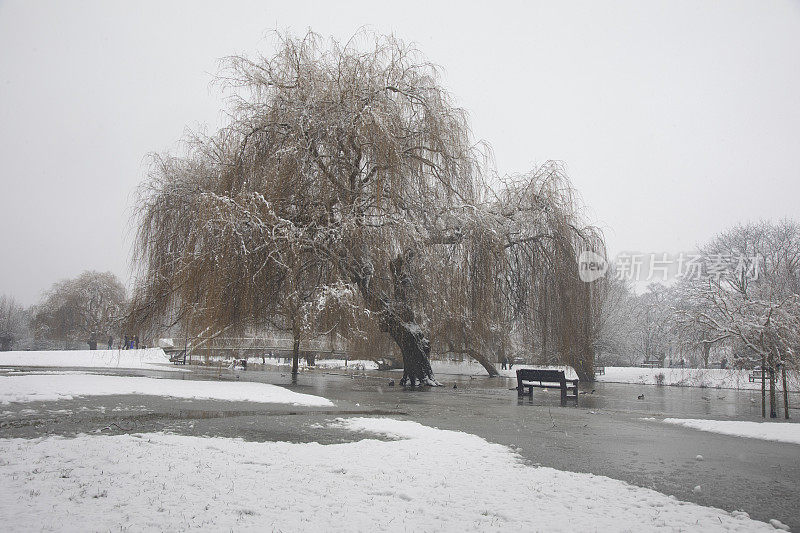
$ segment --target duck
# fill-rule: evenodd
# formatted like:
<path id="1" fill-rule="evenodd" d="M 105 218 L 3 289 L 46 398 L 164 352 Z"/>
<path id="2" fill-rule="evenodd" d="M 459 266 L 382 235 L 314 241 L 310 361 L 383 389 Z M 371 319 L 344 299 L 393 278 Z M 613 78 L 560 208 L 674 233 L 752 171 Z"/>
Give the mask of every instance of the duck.
<path id="1" fill-rule="evenodd" d="M 395 385 L 395 381 L 392 379 L 393 380 L 389 380 L 388 385 L 389 387 L 390 385 L 390 387 Z"/>
<path id="2" fill-rule="evenodd" d="M 646 397 L 644 396 L 646 395 L 642 394 L 637 397 L 638 400 L 642 400 Z"/>

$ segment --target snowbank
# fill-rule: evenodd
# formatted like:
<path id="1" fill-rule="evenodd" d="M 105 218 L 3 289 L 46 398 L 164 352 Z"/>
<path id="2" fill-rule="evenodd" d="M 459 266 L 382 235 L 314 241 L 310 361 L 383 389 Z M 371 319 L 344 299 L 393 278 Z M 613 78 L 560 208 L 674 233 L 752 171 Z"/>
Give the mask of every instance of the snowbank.
<path id="1" fill-rule="evenodd" d="M 369 360 L 347 360 L 347 366 L 345 366 L 345 359 L 317 359 L 315 362 L 315 366 L 319 368 L 328 369 L 364 370 L 377 370 L 378 366 L 376 362 Z"/>
<path id="2" fill-rule="evenodd" d="M 519 369 L 536 369 L 557 370 L 565 371 L 565 378 L 569 380 L 574 379 L 578 379 L 578 375 L 572 367 L 566 366 L 531 365 L 523 364 L 514 364 L 512 369 L 505 369 L 498 368 L 500 375 L 516 379 L 516 371 Z"/>
<path id="3" fill-rule="evenodd" d="M 430 363 L 435 374 L 456 375 L 481 376 L 488 376 L 486 369 L 478 363 L 472 360 L 460 362 L 435 360 Z M 495 366 L 501 376 L 512 378 L 516 378 L 516 373 L 517 369 L 529 368 L 534 369 L 542 369 L 561 370 L 565 371 L 567 379 L 577 379 L 577 375 L 572 367 L 564 366 L 531 365 L 525 364 L 514 364 L 512 369 L 502 369 L 500 364 L 496 364 Z"/>
<path id="4" fill-rule="evenodd" d="M 621 383 L 646 384 L 658 384 L 657 376 L 664 375 L 663 384 L 667 385 L 754 390 L 760 390 L 761 386 L 760 380 L 752 383 L 749 380 L 749 371 L 745 370 L 723 369 L 669 368 L 610 367 L 605 367 L 605 374 L 596 376 L 597 381 Z M 798 390 L 797 381 L 793 375 L 789 385 L 790 390 Z"/>
<path id="5" fill-rule="evenodd" d="M 304 357 L 300 357 L 298 364 L 300 371 L 318 369 L 338 369 L 350 371 L 359 370 L 377 370 L 378 366 L 374 361 L 368 360 L 348 360 L 346 367 L 344 359 L 316 359 L 314 366 L 309 366 Z M 261 365 L 277 367 L 291 367 L 291 362 L 290 358 L 275 358 L 265 357 L 263 364 L 261 356 L 256 356 L 252 355 L 247 357 L 248 365 Z M 224 358 L 211 356 L 207 359 L 203 356 L 200 364 L 205 364 L 216 365 L 221 364 L 227 366 L 243 358 L 237 357 L 233 358 L 229 357 Z"/>
<path id="6" fill-rule="evenodd" d="M 22 351 L 0 352 L 0 366 L 49 367 L 111 368 L 128 369 L 153 369 L 165 371 L 183 371 L 169 363 L 169 358 L 161 348 L 152 348 L 137 350 L 85 350 L 63 351 Z"/>
<path id="7" fill-rule="evenodd" d="M 720 369 L 619 367 L 605 367 L 605 374 L 596 376 L 596 380 L 602 382 L 659 385 L 658 375 L 664 374 L 663 385 L 760 390 L 761 384 L 759 380 L 751 384 L 749 380 L 750 371 L 744 370 Z M 486 370 L 478 363 L 474 361 L 455 362 L 449 361 L 431 361 L 432 367 L 436 374 L 487 376 Z M 565 370 L 567 379 L 576 379 L 577 375 L 572 367 L 519 364 L 515 364 L 512 369 L 502 369 L 498 363 L 496 367 L 501 376 L 515 378 L 517 369 L 528 368 Z M 800 390 L 800 383 L 797 376 L 792 376 L 789 380 L 789 388 L 793 391 Z"/>
<path id="8" fill-rule="evenodd" d="M 758 439 L 800 444 L 800 424 L 795 423 L 734 421 L 729 421 L 694 419 L 665 418 L 663 422 L 670 424 L 679 425 L 703 431 Z"/>
<path id="9" fill-rule="evenodd" d="M 357 418 L 338 422 L 347 429 L 392 435 L 403 439 L 389 442 L 370 439 L 336 445 L 244 442 L 236 439 L 191 437 L 157 433 L 132 435 L 0 440 L 0 512 L 5 530 L 151 530 L 322 531 L 582 531 L 615 530 L 774 531 L 770 525 L 752 520 L 743 513 L 732 513 L 680 501 L 649 489 L 640 488 L 605 477 L 526 466 L 510 449 L 464 433 L 439 430 L 412 422 Z"/>
<path id="10" fill-rule="evenodd" d="M 140 377 L 114 376 L 94 374 L 37 374 L 0 376 L 0 403 L 69 400 L 76 396 L 87 396 L 129 394 L 153 395 L 189 399 L 203 399 L 258 402 L 263 403 L 288 403 L 293 405 L 314 406 L 332 406 L 333 402 L 321 397 L 297 393 L 275 385 L 249 382 L 232 382 L 159 379 Z"/>

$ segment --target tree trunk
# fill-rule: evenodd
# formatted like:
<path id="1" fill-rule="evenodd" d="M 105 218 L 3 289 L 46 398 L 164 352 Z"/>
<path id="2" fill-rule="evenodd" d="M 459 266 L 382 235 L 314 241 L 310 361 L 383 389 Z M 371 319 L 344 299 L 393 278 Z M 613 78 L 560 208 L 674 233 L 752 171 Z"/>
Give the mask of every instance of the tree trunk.
<path id="1" fill-rule="evenodd" d="M 435 378 L 429 361 L 430 345 L 428 338 L 417 324 L 413 322 L 401 322 L 395 315 L 386 318 L 386 326 L 390 335 L 400 348 L 403 358 L 403 376 L 400 382 L 401 385 L 414 387 L 420 385 L 440 386 Z"/>
<path id="2" fill-rule="evenodd" d="M 360 273 L 368 269 L 363 268 L 351 269 L 353 279 L 360 291 L 369 310 L 380 314 L 380 326 L 382 331 L 388 332 L 401 351 L 404 371 L 400 385 L 414 387 L 418 385 L 441 386 L 435 379 L 429 360 L 430 342 L 427 335 L 417 323 L 410 302 L 411 280 L 404 268 L 405 261 L 413 258 L 413 251 L 408 251 L 390 262 L 390 267 L 394 288 L 393 298 L 371 286 L 371 274 L 365 276 Z"/>
<path id="3" fill-rule="evenodd" d="M 500 375 L 496 368 L 494 364 L 485 356 L 481 353 L 476 350 L 472 349 L 468 349 L 467 352 L 469 355 L 471 357 L 481 364 L 488 373 L 489 377 L 496 377 Z"/>
<path id="4" fill-rule="evenodd" d="M 702 346 L 702 352 L 703 362 L 704 368 L 708 368 L 709 357 L 710 351 L 710 344 L 708 343 L 703 343 Z"/>
<path id="5" fill-rule="evenodd" d="M 762 418 L 766 418 L 766 370 L 766 360 L 764 355 L 762 353 L 761 362 L 761 382 L 762 404 Z"/>
<path id="6" fill-rule="evenodd" d="M 312 352 L 306 352 L 305 356 L 306 362 L 308 366 L 315 366 L 316 353 Z"/>
<path id="7" fill-rule="evenodd" d="M 297 382 L 298 369 L 299 365 L 299 350 L 300 340 L 298 336 L 293 337 L 292 365 L 292 382 L 295 383 Z"/>
<path id="8" fill-rule="evenodd" d="M 785 419 L 789 419 L 789 401 L 787 383 L 786 369 L 785 363 L 781 366 L 782 376 L 782 380 L 784 405 L 784 409 Z"/>
<path id="9" fill-rule="evenodd" d="M 97 341 L 93 339 L 92 339 L 87 342 L 90 350 L 96 350 L 97 348 Z"/>
<path id="10" fill-rule="evenodd" d="M 543 298 L 540 302 L 539 309 L 541 328 L 541 361 L 546 363 L 549 361 L 548 326 L 549 323 L 548 318 L 548 298 Z"/>
<path id="11" fill-rule="evenodd" d="M 769 370 L 770 378 L 769 380 L 770 384 L 770 418 L 777 418 L 776 405 L 775 377 L 772 365 Z"/>

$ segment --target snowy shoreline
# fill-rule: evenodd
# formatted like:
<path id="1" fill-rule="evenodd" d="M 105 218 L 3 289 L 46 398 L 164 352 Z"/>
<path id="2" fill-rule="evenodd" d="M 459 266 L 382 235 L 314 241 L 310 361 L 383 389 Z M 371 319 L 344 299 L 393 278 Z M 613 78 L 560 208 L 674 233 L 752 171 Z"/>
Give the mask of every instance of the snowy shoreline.
<path id="1" fill-rule="evenodd" d="M 727 420 L 690 419 L 666 418 L 660 421 L 667 424 L 682 426 L 697 430 L 733 436 L 778 442 L 800 444 L 800 423 L 784 422 L 759 422 Z"/>
<path id="2" fill-rule="evenodd" d="M 724 369 L 670 368 L 609 367 L 605 367 L 605 374 L 596 376 L 596 381 L 611 383 L 619 383 L 707 388 L 742 390 L 761 390 L 761 380 L 749 382 L 750 370 Z M 793 392 L 800 391 L 797 376 L 792 376 L 789 382 L 789 389 Z M 663 375 L 663 382 L 659 383 L 658 375 Z M 782 391 L 782 386 L 778 383 L 779 387 Z"/>
<path id="3" fill-rule="evenodd" d="M 89 368 L 139 369 L 179 372 L 186 371 L 169 363 L 169 358 L 161 348 L 149 348 L 136 350 L 66 350 L 44 351 L 18 351 L 0 352 L 0 367 Z"/>
<path id="4" fill-rule="evenodd" d="M 606 383 L 707 388 L 742 390 L 761 390 L 761 381 L 749 382 L 750 370 L 722 369 L 672 368 L 604 367 L 605 373 L 594 377 L 596 381 Z M 435 374 L 479 376 L 487 376 L 486 370 L 478 363 L 471 361 L 467 362 L 431 361 Z M 551 369 L 565 370 L 567 379 L 576 379 L 577 375 L 571 367 L 521 364 L 515 364 L 512 369 L 497 369 L 501 377 L 516 378 L 516 370 L 524 368 Z M 792 376 L 789 380 L 789 388 L 791 392 L 800 392 L 800 383 L 797 376 Z M 662 384 L 657 377 L 661 373 L 664 377 Z"/>

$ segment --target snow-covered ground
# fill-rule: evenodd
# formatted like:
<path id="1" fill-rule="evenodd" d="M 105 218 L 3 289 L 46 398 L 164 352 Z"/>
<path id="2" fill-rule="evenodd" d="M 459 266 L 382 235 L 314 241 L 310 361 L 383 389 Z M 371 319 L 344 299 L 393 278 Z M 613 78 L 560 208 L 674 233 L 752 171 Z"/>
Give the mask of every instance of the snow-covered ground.
<path id="1" fill-rule="evenodd" d="M 624 383 L 647 384 L 658 384 L 658 375 L 663 375 L 663 385 L 670 385 L 700 387 L 761 390 L 761 381 L 749 382 L 750 371 L 745 370 L 725 369 L 671 368 L 609 367 L 605 367 L 605 374 L 596 377 L 597 381 Z M 795 390 L 797 386 L 793 379 L 790 389 Z"/>
<path id="2" fill-rule="evenodd" d="M 133 394 L 164 396 L 187 399 L 206 399 L 255 402 L 264 403 L 284 403 L 307 406 L 333 406 L 332 402 L 325 398 L 296 392 L 274 385 L 251 382 L 231 382 L 183 380 L 73 373 L 57 374 L 47 374 L 18 375 L 0 376 L 0 403 L 69 400 L 76 396 L 118 395 Z"/>
<path id="3" fill-rule="evenodd" d="M 84 350 L 62 351 L 20 351 L 0 352 L 0 366 L 51 367 L 108 368 L 127 369 L 146 369 L 166 371 L 184 371 L 169 363 L 169 358 L 161 348 L 134 350 Z"/>
<path id="4" fill-rule="evenodd" d="M 320 368 L 331 369 L 365 370 L 377 370 L 378 366 L 374 361 L 368 360 L 347 360 L 347 366 L 345 366 L 345 359 L 317 359 L 315 365 Z"/>
<path id="5" fill-rule="evenodd" d="M 487 372 L 483 366 L 473 360 L 460 362 L 435 360 L 430 362 L 435 374 L 456 375 L 483 376 L 488 376 Z M 577 379 L 577 375 L 572 367 L 562 366 L 532 365 L 522 364 L 514 364 L 512 369 L 502 369 L 500 364 L 494 365 L 501 376 L 512 378 L 516 378 L 516 372 L 518 369 L 529 368 L 541 369 L 564 370 L 567 379 Z"/>
<path id="6" fill-rule="evenodd" d="M 605 382 L 655 385 L 659 383 L 658 375 L 664 375 L 662 385 L 760 390 L 761 386 L 760 380 L 752 383 L 749 380 L 750 371 L 729 369 L 664 368 L 616 367 L 605 367 L 605 374 L 596 376 L 597 381 Z M 488 373 L 479 363 L 472 361 L 457 362 L 447 361 L 432 361 L 432 368 L 436 374 L 484 376 Z M 567 379 L 574 379 L 578 377 L 571 367 L 517 364 L 511 369 L 501 369 L 500 364 L 496 366 L 501 376 L 516 377 L 516 370 L 522 368 L 556 369 L 565 370 Z M 789 388 L 793 391 L 800 390 L 797 376 L 791 376 L 789 380 Z"/>
<path id="7" fill-rule="evenodd" d="M 400 440 L 386 442 L 368 438 L 350 443 L 329 445 L 276 442 L 257 443 L 225 438 L 203 438 L 156 433 L 132 435 L 0 440 L 0 514 L 6 531 L 55 530 L 182 530 L 192 528 L 245 531 L 514 531 L 646 531 L 650 530 L 737 531 L 773 531 L 769 524 L 752 520 L 744 513 L 730 512 L 680 501 L 664 494 L 604 477 L 525 465 L 511 449 L 462 432 L 444 431 L 412 422 L 381 418 L 353 418 L 334 423 L 347 429 L 391 436 Z"/>
<path id="8" fill-rule="evenodd" d="M 709 432 L 774 441 L 800 444 L 800 424 L 796 423 L 735 421 L 728 421 L 697 419 L 664 418 L 663 422 Z"/>
<path id="9" fill-rule="evenodd" d="M 315 368 L 326 369 L 338 369 L 350 371 L 363 370 L 377 370 L 378 366 L 374 361 L 368 360 L 348 360 L 346 364 L 344 359 L 317 359 L 314 366 L 309 366 L 306 362 L 305 358 L 300 357 L 298 366 L 301 371 L 310 370 Z M 247 357 L 248 365 L 265 365 L 285 368 L 291 366 L 291 360 L 286 358 L 272 358 L 266 357 L 263 364 L 260 355 Z M 230 357 L 218 358 L 213 356 L 207 359 L 201 358 L 202 364 L 219 365 L 226 367 L 233 366 L 234 362 L 239 359 Z"/>

